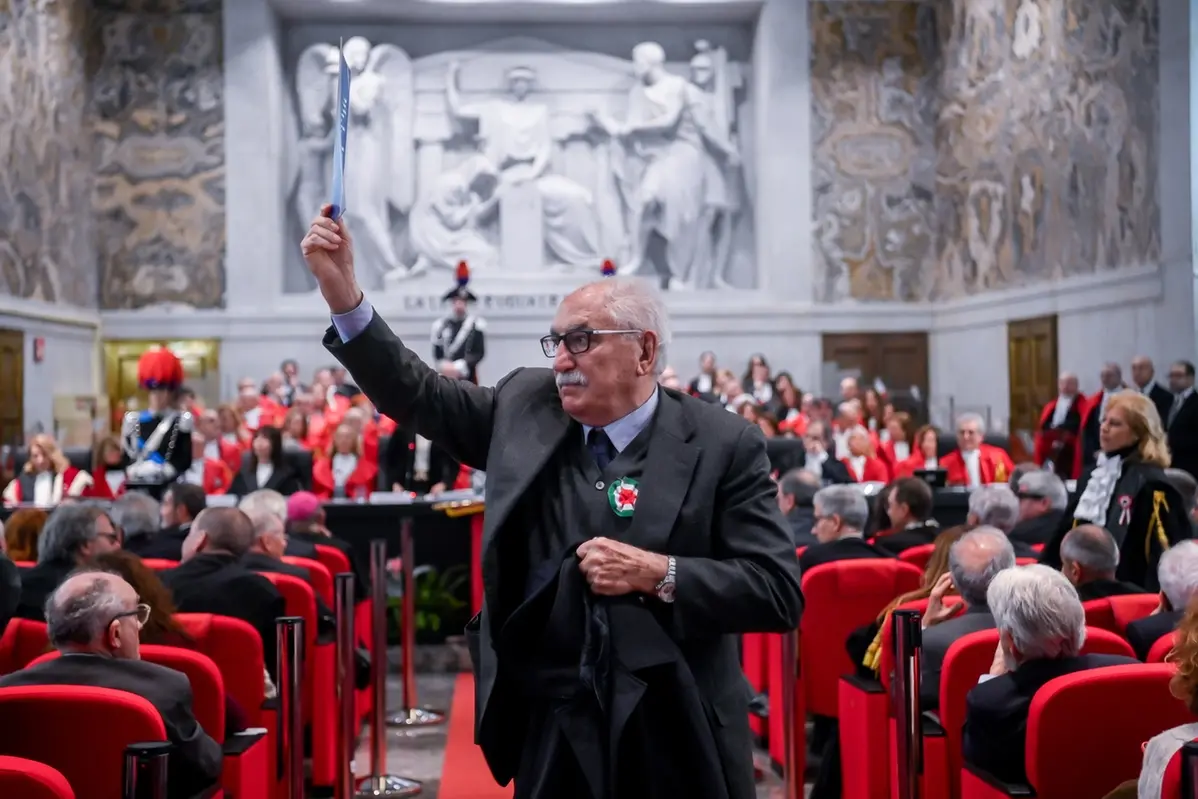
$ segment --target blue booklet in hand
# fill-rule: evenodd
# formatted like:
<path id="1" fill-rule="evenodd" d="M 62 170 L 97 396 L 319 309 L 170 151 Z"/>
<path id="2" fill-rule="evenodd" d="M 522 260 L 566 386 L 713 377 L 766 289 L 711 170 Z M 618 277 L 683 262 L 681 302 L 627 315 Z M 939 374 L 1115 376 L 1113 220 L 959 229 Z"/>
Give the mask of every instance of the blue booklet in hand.
<path id="1" fill-rule="evenodd" d="M 345 198 L 344 179 L 347 134 L 349 123 L 349 96 L 351 76 L 342 47 L 339 53 L 339 72 L 337 102 L 338 122 L 334 137 L 332 190 L 332 218 L 339 221 L 345 211 Z"/>

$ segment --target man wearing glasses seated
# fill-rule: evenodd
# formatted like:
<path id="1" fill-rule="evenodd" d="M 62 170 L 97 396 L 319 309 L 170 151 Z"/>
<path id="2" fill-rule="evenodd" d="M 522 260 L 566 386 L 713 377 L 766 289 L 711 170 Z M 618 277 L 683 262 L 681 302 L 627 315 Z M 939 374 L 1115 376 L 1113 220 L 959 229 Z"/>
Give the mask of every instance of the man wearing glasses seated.
<path id="1" fill-rule="evenodd" d="M 438 444 L 463 464 L 487 472 L 482 561 L 485 601 L 466 631 L 476 674 L 476 735 L 494 777 L 522 799 L 596 796 L 749 799 L 755 795 L 746 685 L 739 661 L 738 634 L 796 629 L 802 605 L 794 541 L 776 504 L 764 437 L 759 429 L 723 408 L 658 385 L 670 339 L 666 308 L 650 286 L 634 279 L 609 278 L 583 286 L 564 299 L 540 345 L 548 368 L 517 369 L 491 388 L 439 375 L 396 337 L 357 287 L 348 232 L 325 208 L 303 241 L 303 252 L 333 316 L 324 343 L 383 414 Z"/>
<path id="2" fill-rule="evenodd" d="M 150 606 L 140 603 L 136 592 L 123 578 L 107 572 L 83 571 L 70 576 L 50 597 L 45 608 L 49 640 L 62 656 L 0 678 L 0 688 L 54 685 L 91 686 L 119 690 L 145 698 L 160 712 L 169 742 L 173 744 L 168 770 L 169 796 L 194 796 L 216 783 L 222 772 L 222 748 L 200 728 L 192 708 L 193 696 L 187 676 L 168 668 L 139 660 L 139 633 L 149 616 Z"/>

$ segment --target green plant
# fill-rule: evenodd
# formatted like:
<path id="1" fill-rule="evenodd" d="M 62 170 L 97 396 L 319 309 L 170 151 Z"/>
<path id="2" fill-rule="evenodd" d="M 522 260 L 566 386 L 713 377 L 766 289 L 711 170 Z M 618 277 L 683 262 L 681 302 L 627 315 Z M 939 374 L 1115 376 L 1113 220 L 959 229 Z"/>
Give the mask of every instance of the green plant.
<path id="1" fill-rule="evenodd" d="M 468 569 L 463 565 L 454 565 L 441 573 L 433 566 L 420 566 L 415 569 L 413 575 L 415 586 L 415 624 L 417 631 L 438 632 L 446 619 L 467 606 L 466 600 L 462 597 L 463 589 L 468 583 Z M 387 602 L 397 631 L 401 626 L 402 596 L 391 596 Z"/>

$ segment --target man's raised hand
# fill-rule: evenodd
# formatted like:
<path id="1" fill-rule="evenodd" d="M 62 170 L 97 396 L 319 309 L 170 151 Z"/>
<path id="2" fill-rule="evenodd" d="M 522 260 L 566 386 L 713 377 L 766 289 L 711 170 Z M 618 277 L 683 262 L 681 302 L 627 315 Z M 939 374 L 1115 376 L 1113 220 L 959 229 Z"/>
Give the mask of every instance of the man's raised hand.
<path id="1" fill-rule="evenodd" d="M 332 205 L 326 204 L 321 207 L 321 214 L 314 218 L 308 231 L 300 244 L 306 264 L 313 275 L 332 313 L 336 314 L 345 313 L 354 309 L 361 303 L 363 296 L 354 276 L 352 241 L 346 224 L 331 219 Z"/>

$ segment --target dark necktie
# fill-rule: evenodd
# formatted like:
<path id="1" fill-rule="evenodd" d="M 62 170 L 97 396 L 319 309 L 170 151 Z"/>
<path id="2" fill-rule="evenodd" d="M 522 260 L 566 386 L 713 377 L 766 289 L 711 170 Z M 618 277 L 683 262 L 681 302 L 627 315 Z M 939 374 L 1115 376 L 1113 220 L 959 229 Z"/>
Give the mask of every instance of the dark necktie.
<path id="1" fill-rule="evenodd" d="M 1174 398 L 1169 411 L 1166 423 L 1166 430 L 1171 427 L 1179 412 L 1183 403 L 1181 394 L 1177 394 Z"/>
<path id="2" fill-rule="evenodd" d="M 601 471 L 606 469 L 616 454 L 615 448 L 607 434 L 602 429 L 594 428 L 587 435 L 587 448 Z"/>

